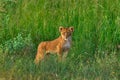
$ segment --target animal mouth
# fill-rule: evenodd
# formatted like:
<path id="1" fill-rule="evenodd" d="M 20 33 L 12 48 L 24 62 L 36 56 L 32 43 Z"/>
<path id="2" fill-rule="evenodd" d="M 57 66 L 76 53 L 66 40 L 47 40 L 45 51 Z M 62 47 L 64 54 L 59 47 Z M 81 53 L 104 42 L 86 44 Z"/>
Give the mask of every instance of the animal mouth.
<path id="1" fill-rule="evenodd" d="M 65 38 L 65 42 L 66 41 L 69 39 Z"/>
<path id="2" fill-rule="evenodd" d="M 66 42 L 68 39 L 68 38 L 62 35 L 62 37 Z"/>

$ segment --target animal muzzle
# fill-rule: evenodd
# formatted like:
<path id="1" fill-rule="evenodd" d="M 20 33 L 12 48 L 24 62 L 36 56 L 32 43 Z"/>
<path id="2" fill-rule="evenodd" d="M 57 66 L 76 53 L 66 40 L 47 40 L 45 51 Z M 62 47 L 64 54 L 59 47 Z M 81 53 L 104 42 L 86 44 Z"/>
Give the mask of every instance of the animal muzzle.
<path id="1" fill-rule="evenodd" d="M 64 37 L 64 40 L 68 40 L 66 39 L 68 38 L 66 34 Z"/>

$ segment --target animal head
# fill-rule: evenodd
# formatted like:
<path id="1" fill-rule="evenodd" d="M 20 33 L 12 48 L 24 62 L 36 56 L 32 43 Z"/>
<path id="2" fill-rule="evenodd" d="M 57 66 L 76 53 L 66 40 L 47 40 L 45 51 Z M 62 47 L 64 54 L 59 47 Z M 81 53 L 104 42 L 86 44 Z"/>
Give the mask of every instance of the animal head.
<path id="1" fill-rule="evenodd" d="M 73 27 L 65 28 L 61 26 L 60 25 L 59 30 L 63 39 L 66 40 L 71 36 L 74 30 L 74 28 Z"/>

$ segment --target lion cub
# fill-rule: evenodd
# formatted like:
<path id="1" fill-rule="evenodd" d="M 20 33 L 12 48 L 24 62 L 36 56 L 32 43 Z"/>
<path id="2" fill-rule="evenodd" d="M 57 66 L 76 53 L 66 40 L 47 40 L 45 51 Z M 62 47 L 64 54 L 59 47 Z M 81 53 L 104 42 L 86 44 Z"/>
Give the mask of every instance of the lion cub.
<path id="1" fill-rule="evenodd" d="M 71 42 L 72 42 L 71 36 L 74 30 L 74 28 L 72 27 L 67 28 L 61 27 L 59 27 L 59 31 L 61 35 L 56 39 L 55 40 L 42 42 L 39 44 L 36 56 L 35 61 L 36 64 L 38 64 L 40 60 L 42 60 L 43 59 L 45 55 L 50 53 L 53 54 L 57 54 L 60 60 L 61 60 L 61 59 L 66 57 L 69 50 L 71 46 Z"/>

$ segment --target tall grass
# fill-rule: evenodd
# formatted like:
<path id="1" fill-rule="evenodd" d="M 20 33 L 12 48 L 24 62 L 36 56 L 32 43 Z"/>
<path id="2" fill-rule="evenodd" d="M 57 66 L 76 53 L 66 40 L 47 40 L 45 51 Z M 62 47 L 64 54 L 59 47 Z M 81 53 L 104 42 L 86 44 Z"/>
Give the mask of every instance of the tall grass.
<path id="1" fill-rule="evenodd" d="M 119 50 L 116 46 L 120 45 L 120 1 L 118 0 L 63 0 L 2 0 L 0 3 L 0 46 L 1 44 L 0 51 L 0 66 L 0 73 L 2 78 L 10 79 L 14 79 L 16 80 L 20 79 L 43 80 L 55 80 L 53 79 L 62 80 L 104 80 L 111 79 L 118 80 L 120 75 L 119 71 L 120 69 L 120 57 Z M 45 61 L 38 66 L 35 66 L 33 62 L 38 44 L 42 41 L 48 40 L 52 40 L 56 38 L 60 35 L 58 30 L 59 26 L 66 26 L 64 27 L 74 26 L 74 32 L 72 37 L 73 39 L 73 45 L 71 49 L 67 58 L 66 62 L 62 63 L 56 62 L 57 56 L 51 55 L 49 59 Z M 16 48 L 12 48 L 14 54 L 8 54 L 11 52 L 4 47 L 8 43 L 13 45 L 17 45 Z M 25 42 L 26 38 L 31 39 L 27 46 L 26 46 L 27 42 Z M 20 41 L 18 35 L 21 35 L 23 42 Z M 20 47 L 22 47 L 21 51 L 14 50 Z M 29 47 L 29 52 L 27 49 L 23 49 L 23 47 Z M 34 46 L 28 46 L 31 42 Z M 26 37 L 31 34 L 30 38 Z M 22 53 L 29 53 L 25 55 Z M 23 55 L 19 55 L 18 53 L 23 54 Z M 18 44 L 24 44 L 23 46 Z M 14 43 L 17 41 L 19 43 Z M 8 45 L 7 48 L 8 49 Z"/>

